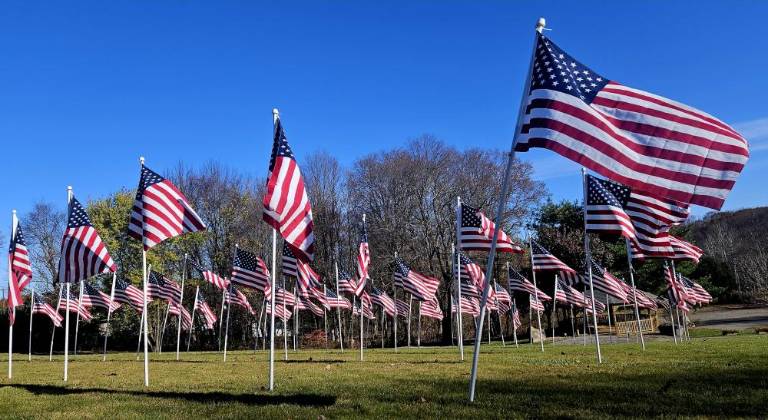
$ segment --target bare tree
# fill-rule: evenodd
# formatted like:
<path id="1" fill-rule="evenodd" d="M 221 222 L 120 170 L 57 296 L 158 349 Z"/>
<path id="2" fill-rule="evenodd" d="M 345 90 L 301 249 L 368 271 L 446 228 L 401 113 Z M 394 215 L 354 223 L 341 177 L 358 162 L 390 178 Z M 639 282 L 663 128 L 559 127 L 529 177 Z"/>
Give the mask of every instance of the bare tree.
<path id="1" fill-rule="evenodd" d="M 33 281 L 38 284 L 41 291 L 53 286 L 56 280 L 60 251 L 61 238 L 64 231 L 66 215 L 64 211 L 55 207 L 51 203 L 43 202 L 38 202 L 28 214 L 22 220 L 25 237 L 29 248 L 33 271 Z"/>

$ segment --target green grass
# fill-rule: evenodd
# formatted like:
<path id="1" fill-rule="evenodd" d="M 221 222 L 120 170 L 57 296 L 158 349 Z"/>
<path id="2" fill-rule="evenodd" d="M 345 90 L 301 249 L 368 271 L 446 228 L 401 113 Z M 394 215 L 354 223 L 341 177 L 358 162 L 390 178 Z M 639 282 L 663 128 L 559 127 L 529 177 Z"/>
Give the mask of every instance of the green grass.
<path id="1" fill-rule="evenodd" d="M 430 418 L 481 417 L 582 417 L 717 416 L 768 417 L 768 335 L 701 338 L 682 344 L 651 342 L 643 353 L 636 344 L 612 344 L 603 346 L 605 362 L 597 366 L 593 346 L 547 344 L 544 354 L 531 345 L 511 346 L 483 345 L 476 403 L 466 402 L 472 347 L 467 348 L 467 362 L 459 362 L 456 348 L 403 348 L 396 354 L 391 350 L 366 350 L 366 362 L 359 363 L 357 351 L 309 351 L 289 352 L 289 363 L 282 361 L 282 351 L 276 364 L 276 392 L 267 393 L 267 354 L 244 351 L 231 353 L 226 365 L 217 353 L 182 353 L 182 362 L 175 362 L 173 354 L 151 355 L 151 387 L 142 387 L 142 365 L 133 353 L 111 354 L 105 363 L 97 356 L 83 355 L 72 358 L 69 384 L 62 383 L 62 356 L 57 356 L 52 364 L 43 355 L 27 363 L 25 355 L 16 355 L 13 380 L 0 379 L 0 418 L 46 417 L 51 418 L 190 418 L 209 417 L 226 418 L 413 417 Z"/>

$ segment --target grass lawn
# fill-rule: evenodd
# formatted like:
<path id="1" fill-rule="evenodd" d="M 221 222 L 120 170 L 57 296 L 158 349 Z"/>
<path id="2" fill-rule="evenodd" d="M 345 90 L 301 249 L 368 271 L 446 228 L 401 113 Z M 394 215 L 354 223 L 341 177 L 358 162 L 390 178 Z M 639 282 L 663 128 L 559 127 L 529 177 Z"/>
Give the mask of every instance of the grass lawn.
<path id="1" fill-rule="evenodd" d="M 151 356 L 151 386 L 146 390 L 142 385 L 143 364 L 132 353 L 110 354 L 106 363 L 97 356 L 84 355 L 71 358 L 69 384 L 62 383 L 62 355 L 51 364 L 46 356 L 34 357 L 30 364 L 24 355 L 15 355 L 14 379 L 0 378 L 0 418 L 46 417 L 51 418 L 158 418 L 240 417 L 263 418 L 415 417 L 430 418 L 477 417 L 582 417 L 717 416 L 768 417 L 768 335 L 699 338 L 684 344 L 651 342 L 643 353 L 636 344 L 612 344 L 603 346 L 605 362 L 597 367 L 593 346 L 547 344 L 542 354 L 537 346 L 483 345 L 476 403 L 466 402 L 472 346 L 467 348 L 467 362 L 459 362 L 456 347 L 403 348 L 396 354 L 391 350 L 373 349 L 366 351 L 366 362 L 359 362 L 356 351 L 289 351 L 289 362 L 282 362 L 282 351 L 276 364 L 276 392 L 265 391 L 268 373 L 266 352 L 231 352 L 226 365 L 218 353 L 184 353 L 181 362 L 176 362 L 172 353 Z M 1 367 L 7 367 L 7 355 Z"/>

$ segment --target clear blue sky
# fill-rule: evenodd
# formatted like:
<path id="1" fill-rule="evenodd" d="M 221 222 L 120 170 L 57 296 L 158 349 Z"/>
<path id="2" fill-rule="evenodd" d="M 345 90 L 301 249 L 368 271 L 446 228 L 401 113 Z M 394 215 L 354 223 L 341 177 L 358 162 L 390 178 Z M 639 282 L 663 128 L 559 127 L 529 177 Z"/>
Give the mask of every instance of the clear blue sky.
<path id="1" fill-rule="evenodd" d="M 66 185 L 72 184 L 80 200 L 99 197 L 121 187 L 134 188 L 138 177 L 138 156 L 145 155 L 149 166 L 161 172 L 181 160 L 196 165 L 212 158 L 250 174 L 265 174 L 271 142 L 271 108 L 280 107 L 290 142 L 299 157 L 323 148 L 347 164 L 365 153 L 402 145 L 407 138 L 430 132 L 455 146 L 509 148 L 537 17 L 546 16 L 552 39 L 591 67 L 612 79 L 694 105 L 742 129 L 752 142 L 753 156 L 727 203 L 728 209 L 768 204 L 764 178 L 768 173 L 768 57 L 766 53 L 768 2 L 739 1 L 719 2 L 541 2 L 413 1 L 381 5 L 370 1 L 290 2 L 130 1 L 33 2 L 5 2 L 0 19 L 0 132 L 6 161 L 0 216 L 16 207 L 23 214 L 39 199 L 64 205 Z M 580 197 L 578 167 L 548 151 L 536 151 L 518 156 L 535 164 L 538 178 L 546 181 L 554 199 Z M 0 228 L 8 239 L 8 223 L 2 221 Z"/>

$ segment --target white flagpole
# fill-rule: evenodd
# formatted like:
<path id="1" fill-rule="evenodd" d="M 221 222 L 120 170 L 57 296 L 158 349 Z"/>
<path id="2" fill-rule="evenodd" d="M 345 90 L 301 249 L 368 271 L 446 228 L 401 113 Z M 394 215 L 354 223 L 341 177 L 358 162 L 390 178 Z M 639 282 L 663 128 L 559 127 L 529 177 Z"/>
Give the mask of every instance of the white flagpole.
<path id="1" fill-rule="evenodd" d="M 148 338 L 148 282 L 147 259 L 147 252 L 142 247 L 143 284 L 143 293 L 144 297 L 143 308 L 144 313 L 142 327 L 143 325 L 143 337 L 144 359 L 144 383 L 145 387 L 149 387 L 149 373 Z"/>
<path id="2" fill-rule="evenodd" d="M 637 297 L 637 292 L 634 279 L 634 273 L 632 252 L 630 243 L 628 238 L 625 238 L 625 242 L 627 254 L 629 270 L 630 277 L 633 293 L 634 307 L 637 324 L 638 332 L 640 339 L 643 352 L 645 349 L 645 344 L 640 321 L 638 300 Z"/>
<path id="3" fill-rule="evenodd" d="M 344 353 L 342 329 L 341 325 L 341 307 L 337 304 L 338 323 L 339 339 L 341 353 Z M 336 292 L 340 294 L 339 287 L 339 280 L 338 257 L 338 246 L 335 253 L 336 255 L 336 260 L 334 263 L 335 272 L 336 288 Z M 326 341 L 327 343 L 327 336 Z"/>
<path id="4" fill-rule="evenodd" d="M 512 321 L 513 329 L 513 335 L 515 346 L 517 349 L 518 347 L 518 341 L 517 337 L 516 328 L 517 328 L 514 321 L 514 314 L 517 313 L 519 318 L 519 313 L 517 312 L 516 301 L 513 297 L 513 323 Z"/>
<path id="5" fill-rule="evenodd" d="M 584 228 L 584 237 L 585 255 L 586 259 L 585 263 L 588 268 L 590 292 L 591 301 L 593 313 L 593 321 L 595 333 L 595 338 L 598 363 L 602 363 L 602 356 L 600 346 L 597 318 L 596 303 L 594 295 L 593 278 L 591 259 L 591 254 L 589 236 L 587 229 L 586 215 L 587 189 L 587 176 L 586 169 L 582 167 L 583 195 L 583 206 Z"/>
<path id="6" fill-rule="evenodd" d="M 49 361 L 52 361 L 52 354 L 54 342 L 56 327 L 55 323 L 52 322 L 52 330 L 50 348 L 49 357 Z M 59 294 L 57 303 L 55 309 L 57 313 L 58 313 L 62 295 L 63 287 L 60 283 L 59 288 Z"/>
<path id="7" fill-rule="evenodd" d="M 269 377 L 268 390 L 273 392 L 274 388 L 274 338 L 275 306 L 274 304 L 275 300 L 276 274 L 277 269 L 276 265 L 277 253 L 277 232 L 273 227 L 272 242 L 272 285 L 270 292 L 271 296 L 270 303 L 271 310 L 270 333 L 270 345 L 269 368 Z M 273 115 L 273 126 L 276 130 L 276 125 L 279 118 L 279 110 L 275 107 L 272 111 Z"/>
<path id="8" fill-rule="evenodd" d="M 612 326 L 610 308 L 609 297 L 606 293 L 606 309 L 607 313 L 608 321 L 609 332 L 608 341 L 611 342 L 613 341 L 612 334 Z"/>
<path id="9" fill-rule="evenodd" d="M 576 339 L 575 332 L 576 332 L 575 327 L 575 316 L 573 310 L 573 306 L 571 303 L 569 308 L 570 314 L 570 318 L 572 329 L 572 336 L 574 340 L 574 345 L 575 343 L 575 337 Z"/>
<path id="10" fill-rule="evenodd" d="M 460 304 L 461 300 L 461 286 L 460 271 L 461 267 L 460 252 L 461 248 L 460 243 L 461 209 L 461 198 L 457 196 L 456 218 L 456 242 L 455 249 L 451 249 L 455 253 L 457 273 L 454 273 L 456 280 L 456 287 L 457 323 L 457 338 L 460 356 L 460 360 L 464 361 L 463 328 L 463 323 Z"/>
<path id="11" fill-rule="evenodd" d="M 412 306 L 413 296 L 411 295 L 409 299 L 409 310 L 408 314 L 407 331 L 407 347 L 410 348 L 411 346 L 411 326 L 412 310 Z"/>
<path id="12" fill-rule="evenodd" d="M 533 65 L 533 56 L 535 53 L 536 37 L 532 51 L 532 55 L 521 98 L 521 103 L 515 130 L 515 137 L 510 150 L 500 193 L 498 206 L 494 220 L 497 225 L 494 231 L 488 258 L 486 273 L 486 278 L 490 278 L 492 274 L 493 266 L 497 245 L 498 233 L 501 229 L 499 225 L 500 224 L 507 197 L 509 182 L 509 178 L 513 165 L 517 135 L 521 130 L 525 112 L 526 96 L 525 92 L 529 89 L 531 72 Z M 477 376 L 477 367 L 479 359 L 480 343 L 479 335 L 476 334 L 474 349 L 472 366 L 470 378 L 469 397 L 470 402 L 474 402 Z M 482 295 L 480 311 L 477 329 L 482 329 L 489 291 L 489 286 L 490 282 L 486 282 Z M 541 33 L 545 25 L 545 18 L 539 18 L 536 25 L 536 31 Z"/>
<path id="13" fill-rule="evenodd" d="M 80 311 L 82 307 L 82 300 L 83 288 L 84 280 L 81 280 L 79 288 L 78 305 L 78 311 L 76 319 L 76 327 L 74 339 L 73 355 L 77 355 L 77 344 L 79 331 Z"/>
<path id="14" fill-rule="evenodd" d="M 68 346 L 69 342 L 69 329 L 70 307 L 70 303 L 71 277 L 69 273 L 65 273 L 66 288 L 65 293 L 66 304 L 65 321 L 65 332 L 64 355 L 64 382 L 67 382 L 68 378 L 68 368 L 69 350 Z M 72 186 L 68 186 L 67 190 L 68 203 L 67 220 L 71 211 L 71 203 L 73 196 Z"/>
<path id="15" fill-rule="evenodd" d="M 29 317 L 29 325 L 28 348 L 28 361 L 31 362 L 31 353 L 32 337 L 33 325 L 32 325 L 34 302 L 34 294 L 35 296 L 34 290 L 32 290 L 31 297 Z"/>
<path id="16" fill-rule="evenodd" d="M 421 311 L 422 302 L 420 301 L 417 303 L 419 304 L 418 311 L 418 317 L 417 338 L 417 347 L 421 347 L 420 343 L 421 333 L 421 318 L 422 320 Z"/>
<path id="17" fill-rule="evenodd" d="M 221 340 L 222 326 L 224 318 L 224 311 L 226 295 L 226 285 L 222 290 L 222 299 L 219 319 L 219 325 L 218 334 L 217 338 L 219 351 L 221 351 L 221 346 L 222 342 Z"/>
<path id="18" fill-rule="evenodd" d="M 140 328 L 138 336 L 137 343 L 136 360 L 140 360 L 140 356 L 142 340 L 144 328 L 144 318 L 146 314 L 142 310 L 142 315 L 140 321 Z"/>
<path id="19" fill-rule="evenodd" d="M 8 360 L 8 378 L 11 379 L 12 377 L 12 360 L 13 338 L 13 323 L 9 323 Z M 15 235 L 18 222 L 15 208 L 12 212 L 12 219 L 11 240 L 14 240 Z M 9 260 L 8 269 L 8 275 L 9 295 L 11 292 L 11 285 L 13 276 L 12 265 Z M 13 311 L 12 315 L 15 321 L 15 306 L 10 310 Z"/>
<path id="20" fill-rule="evenodd" d="M 187 272 L 187 264 L 188 254 L 185 252 L 184 257 L 182 271 L 182 278 L 180 298 L 179 306 L 183 308 L 184 289 Z M 180 309 L 180 314 L 178 315 L 177 330 L 176 353 L 176 360 L 178 361 L 180 358 L 180 353 L 179 351 L 181 335 L 182 323 L 182 314 Z"/>
<path id="21" fill-rule="evenodd" d="M 536 276 L 536 270 L 533 270 L 533 257 L 532 244 L 532 240 L 529 236 L 529 246 L 531 258 L 532 270 L 531 269 L 534 286 L 534 297 L 538 307 L 543 307 L 543 305 L 540 301 L 538 294 L 538 290 Z M 544 352 L 544 342 L 546 335 L 545 331 L 542 330 L 541 323 L 541 312 L 538 310 L 536 310 L 538 326 L 540 337 L 540 343 L 541 351 Z M 533 339 L 533 337 L 530 338 Z"/>
<path id="22" fill-rule="evenodd" d="M 327 312 L 330 310 L 325 306 L 327 305 L 323 305 L 324 321 L 324 328 L 325 346 L 327 350 L 328 348 L 328 331 Z M 323 286 L 323 295 L 327 301 L 327 289 L 325 283 Z M 341 333 L 341 324 L 339 324 L 339 330 Z M 337 310 L 339 310 L 340 312 L 340 310 L 337 306 Z M 343 348 L 343 343 L 341 343 L 341 344 Z"/>
<path id="23" fill-rule="evenodd" d="M 287 318 L 286 305 L 286 296 L 287 294 L 285 278 L 283 275 L 283 293 L 284 295 L 282 300 L 283 312 L 283 318 L 281 318 L 282 324 L 283 334 L 284 340 L 284 360 L 286 361 L 288 360 L 287 337 L 287 321 L 286 316 Z"/>
<path id="24" fill-rule="evenodd" d="M 162 328 L 159 330 L 158 335 L 158 340 L 157 340 L 159 344 L 157 349 L 157 353 L 162 353 L 162 349 L 164 340 L 164 335 L 166 330 L 167 324 L 167 320 L 169 316 L 170 308 L 170 303 L 168 303 L 166 307 L 166 311 L 162 325 Z"/>
<path id="25" fill-rule="evenodd" d="M 556 298 L 558 287 L 558 275 L 556 274 L 555 273 L 554 291 L 553 298 L 552 319 L 552 341 L 553 347 L 555 344 L 555 323 L 554 321 L 556 317 L 556 304 L 557 300 Z"/>
<path id="26" fill-rule="evenodd" d="M 296 352 L 297 348 L 298 321 L 298 316 L 299 312 L 297 303 L 298 299 L 296 286 L 294 286 L 294 322 L 293 345 L 293 351 Z"/>
<path id="27" fill-rule="evenodd" d="M 363 355 L 364 349 L 363 341 L 364 335 L 364 323 L 363 308 L 364 304 L 361 293 L 360 308 L 360 361 L 364 361 L 364 353 Z M 365 229 L 366 216 L 364 212 L 362 219 L 363 223 L 363 228 Z M 362 278 L 358 280 L 362 283 L 365 279 Z"/>
<path id="28" fill-rule="evenodd" d="M 190 348 L 191 341 L 194 330 L 194 318 L 196 310 L 197 303 L 199 290 L 199 286 L 197 286 L 196 289 L 195 297 L 193 306 L 193 310 L 191 314 L 191 327 L 188 336 L 187 352 L 189 352 Z"/>
<path id="29" fill-rule="evenodd" d="M 232 304 L 231 300 L 231 296 L 225 296 L 230 299 L 228 299 L 227 305 L 227 309 L 226 322 L 224 340 L 224 348 L 223 361 L 226 362 L 227 360 L 228 336 L 228 332 L 230 319 L 230 313 Z M 234 286 L 229 286 L 232 287 Z"/>
<path id="30" fill-rule="evenodd" d="M 254 342 L 254 354 L 256 351 L 258 346 L 259 336 L 261 336 L 263 344 L 265 337 L 265 332 L 262 328 L 262 321 L 266 306 L 266 298 L 264 298 L 261 307 L 258 320 L 256 324 L 256 336 Z"/>
<path id="31" fill-rule="evenodd" d="M 395 303 L 395 311 L 393 319 L 394 323 L 394 350 L 396 354 L 398 350 L 397 343 L 397 332 L 398 316 L 397 297 L 396 299 L 397 293 L 397 289 L 395 284 L 393 284 L 393 299 Z M 396 261 L 397 259 L 397 251 L 394 254 Z"/>
<path id="32" fill-rule="evenodd" d="M 110 295 L 110 299 L 108 303 L 109 307 L 108 308 L 107 325 L 105 333 L 104 341 L 103 356 L 102 361 L 106 360 L 107 345 L 107 341 L 110 331 L 110 322 L 112 310 L 112 306 L 114 302 L 115 285 L 116 277 L 116 270 L 113 274 L 111 289 Z"/>

